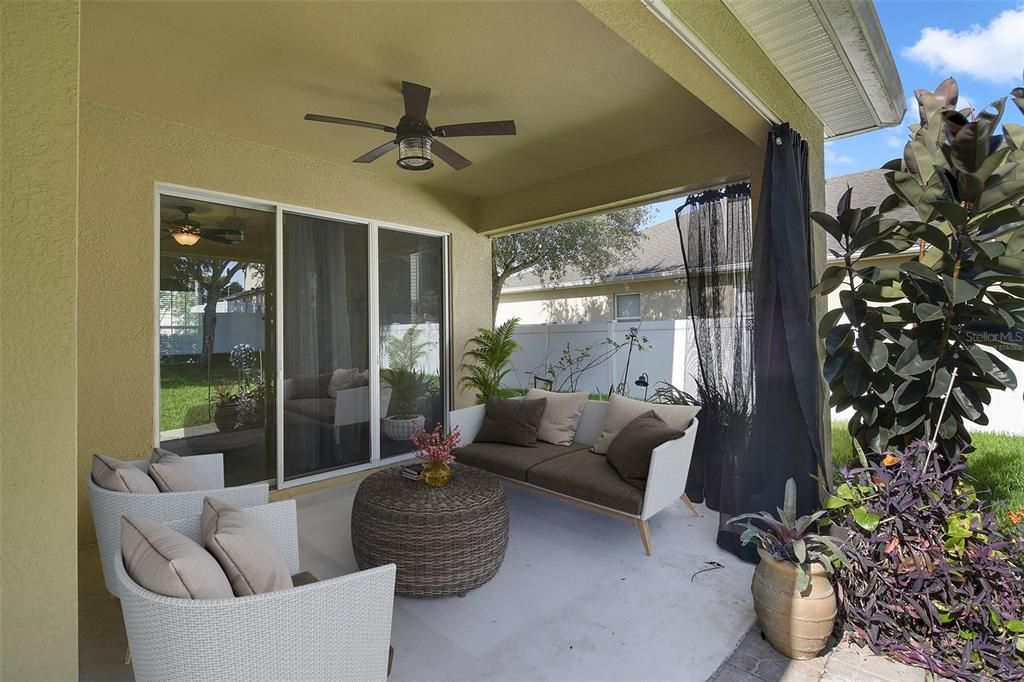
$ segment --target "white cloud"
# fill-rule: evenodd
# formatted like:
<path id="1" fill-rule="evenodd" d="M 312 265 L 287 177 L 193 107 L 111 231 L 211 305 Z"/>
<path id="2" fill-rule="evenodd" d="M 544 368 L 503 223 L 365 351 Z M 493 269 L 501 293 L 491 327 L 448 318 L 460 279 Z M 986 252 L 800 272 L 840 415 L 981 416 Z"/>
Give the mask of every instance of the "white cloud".
<path id="1" fill-rule="evenodd" d="M 824 159 L 826 163 L 833 165 L 849 165 L 855 162 L 851 156 L 838 154 L 826 143 L 824 151 Z"/>
<path id="2" fill-rule="evenodd" d="M 1021 77 L 1021 69 L 1024 64 L 1024 7 L 1003 11 L 986 26 L 975 24 L 963 32 L 933 27 L 924 28 L 918 41 L 912 46 L 902 50 L 903 56 L 928 66 L 938 72 L 945 74 L 963 74 L 994 82 L 1018 81 Z"/>
<path id="3" fill-rule="evenodd" d="M 886 145 L 890 148 L 897 149 L 901 149 L 906 145 L 906 140 L 902 137 L 898 135 L 888 135 L 885 140 Z"/>

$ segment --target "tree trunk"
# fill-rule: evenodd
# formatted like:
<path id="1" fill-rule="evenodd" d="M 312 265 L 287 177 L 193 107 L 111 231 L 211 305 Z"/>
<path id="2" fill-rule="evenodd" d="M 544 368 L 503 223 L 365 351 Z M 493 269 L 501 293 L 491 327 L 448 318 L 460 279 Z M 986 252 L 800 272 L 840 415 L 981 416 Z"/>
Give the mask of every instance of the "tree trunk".
<path id="1" fill-rule="evenodd" d="M 207 299 L 203 314 L 203 342 L 201 360 L 202 368 L 209 370 L 212 365 L 212 356 L 214 352 L 215 333 L 217 320 L 216 311 L 217 304 L 220 296 L 220 287 L 211 286 L 208 291 Z"/>
<path id="2" fill-rule="evenodd" d="M 498 307 L 500 302 L 501 291 L 508 278 L 508 275 L 502 275 L 494 274 L 492 277 L 492 328 L 495 326 Z"/>

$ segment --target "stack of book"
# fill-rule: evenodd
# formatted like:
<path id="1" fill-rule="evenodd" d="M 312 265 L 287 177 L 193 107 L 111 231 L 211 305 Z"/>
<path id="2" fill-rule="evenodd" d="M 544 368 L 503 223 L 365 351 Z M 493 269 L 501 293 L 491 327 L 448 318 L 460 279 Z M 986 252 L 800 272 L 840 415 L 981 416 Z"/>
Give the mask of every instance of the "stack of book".
<path id="1" fill-rule="evenodd" d="M 412 480 L 419 480 L 422 478 L 423 464 L 412 464 L 414 465 L 409 465 L 402 468 L 401 473 L 403 477 Z"/>

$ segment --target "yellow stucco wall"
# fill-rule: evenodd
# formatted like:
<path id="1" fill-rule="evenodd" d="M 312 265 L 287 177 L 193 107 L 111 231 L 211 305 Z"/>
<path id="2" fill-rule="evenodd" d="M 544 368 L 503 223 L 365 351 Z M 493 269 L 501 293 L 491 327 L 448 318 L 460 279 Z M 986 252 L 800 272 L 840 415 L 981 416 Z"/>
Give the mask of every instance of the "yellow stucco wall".
<path id="1" fill-rule="evenodd" d="M 84 480 L 92 453 L 100 451 L 125 459 L 144 456 L 152 445 L 155 419 L 154 396 L 157 378 L 154 366 L 154 182 L 164 182 L 447 231 L 452 234 L 452 296 L 460 303 L 453 313 L 454 347 L 459 350 L 476 328 L 490 324 L 490 242 L 470 228 L 467 221 L 474 207 L 464 202 L 356 169 L 83 100 L 81 106 L 79 337 L 79 419 L 78 478 Z M 95 542 L 84 484 L 79 491 L 79 540 L 83 546 Z M 93 575 L 89 566 L 83 566 L 83 576 Z"/>
<path id="2" fill-rule="evenodd" d="M 78 653 L 76 524 L 75 520 L 76 458 L 76 248 L 78 100 L 78 38 L 79 8 L 77 2 L 47 3 L 0 1 L 0 167 L 2 171 L 0 225 L 0 552 L 0 677 L 4 680 L 69 680 L 77 678 Z"/>

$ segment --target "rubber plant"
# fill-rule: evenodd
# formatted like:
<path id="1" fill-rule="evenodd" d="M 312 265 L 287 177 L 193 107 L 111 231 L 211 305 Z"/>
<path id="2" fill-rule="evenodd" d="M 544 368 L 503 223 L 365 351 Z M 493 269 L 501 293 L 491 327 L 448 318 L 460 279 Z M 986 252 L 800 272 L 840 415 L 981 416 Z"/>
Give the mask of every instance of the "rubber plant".
<path id="1" fill-rule="evenodd" d="M 984 425 L 992 392 L 1016 388 L 1017 378 L 999 355 L 1024 361 L 1024 143 L 1024 126 L 1000 123 L 1008 99 L 1002 98 L 975 115 L 971 109 L 957 110 L 958 88 L 953 78 L 943 81 L 935 91 L 917 90 L 920 122 L 913 126 L 902 157 L 882 166 L 892 193 L 877 207 L 854 208 L 851 189 L 842 196 L 835 217 L 815 211 L 811 217 L 840 244 L 832 255 L 843 262 L 827 267 L 812 293 L 825 296 L 838 289 L 840 306 L 823 316 L 818 330 L 825 347 L 823 374 L 831 389 L 831 407 L 854 410 L 848 429 L 863 452 L 879 454 L 929 436 L 937 426 L 940 453 L 954 461 L 971 446 L 965 420 Z M 935 423 L 954 368 L 960 371 L 948 412 L 940 423 Z M 885 216 L 901 204 L 916 209 L 916 218 L 899 220 Z M 1012 91 L 1012 103 L 1024 113 L 1024 88 Z M 866 265 L 866 258 L 891 257 L 892 265 Z"/>

